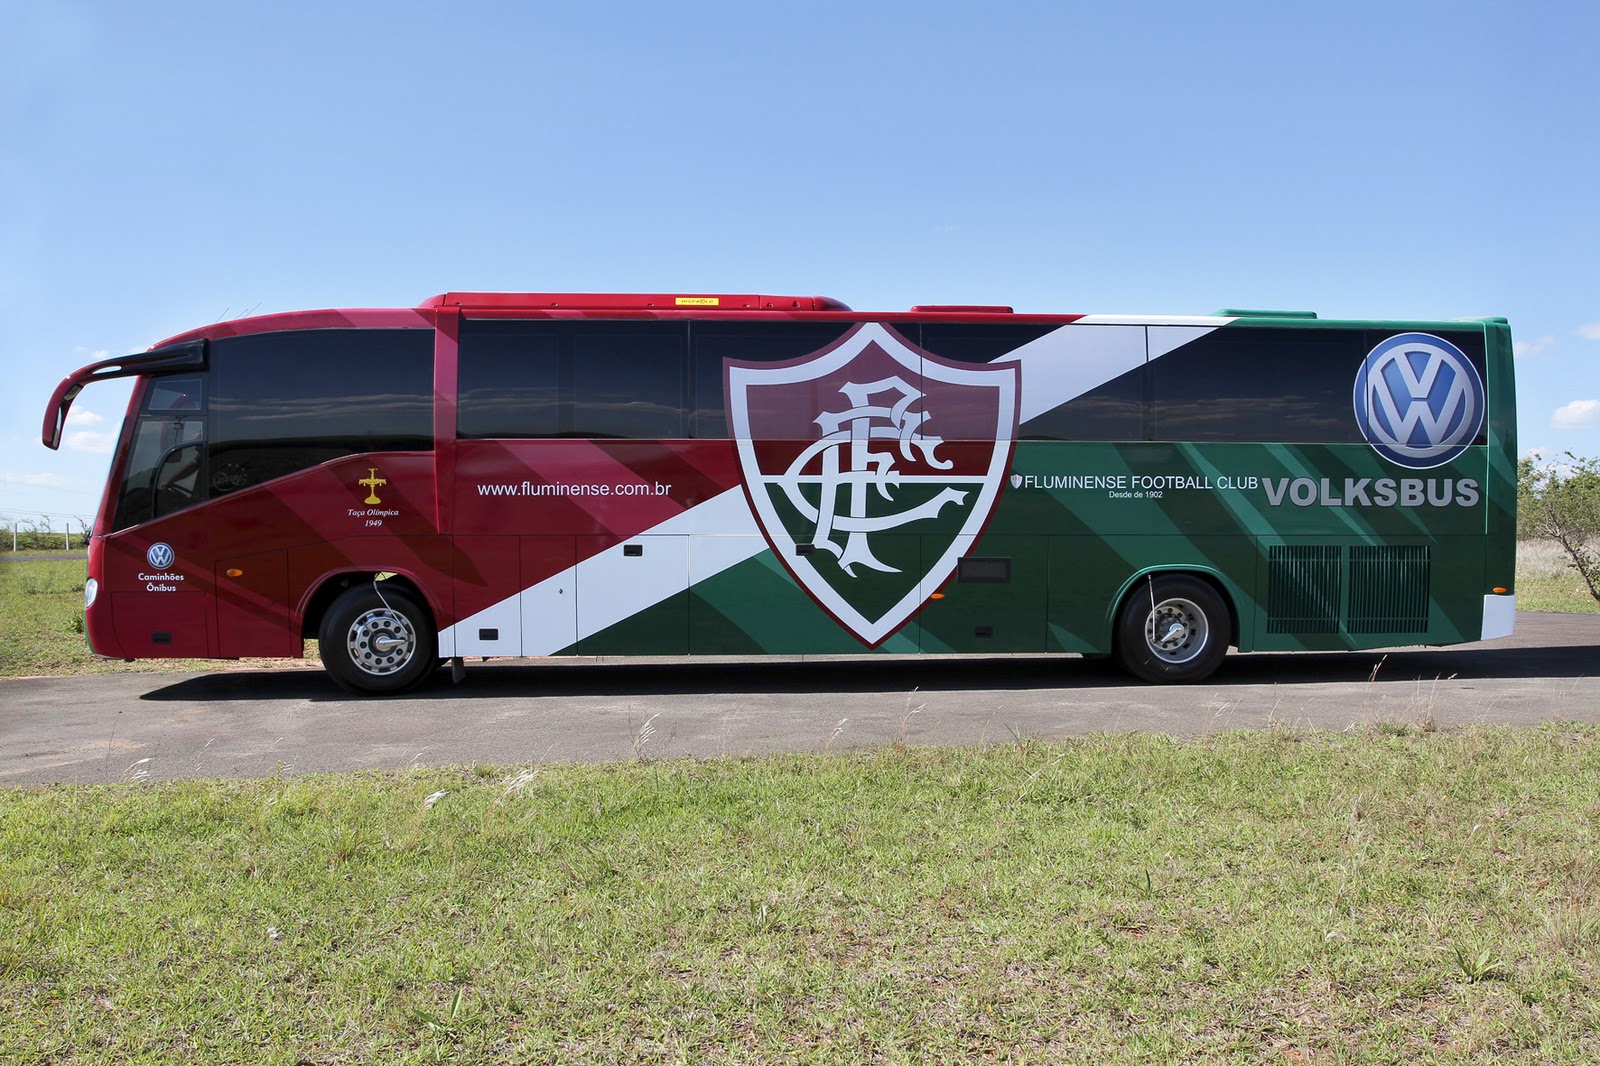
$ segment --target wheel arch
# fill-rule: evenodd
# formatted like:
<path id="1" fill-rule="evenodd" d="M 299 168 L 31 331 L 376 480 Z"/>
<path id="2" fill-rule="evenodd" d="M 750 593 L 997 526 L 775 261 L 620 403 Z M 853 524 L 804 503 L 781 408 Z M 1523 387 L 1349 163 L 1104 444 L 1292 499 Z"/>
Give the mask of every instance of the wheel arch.
<path id="1" fill-rule="evenodd" d="M 369 582 L 391 583 L 410 592 L 430 613 L 436 632 L 440 627 L 441 612 L 439 606 L 430 598 L 422 584 L 406 572 L 364 569 L 354 569 L 327 573 L 316 582 L 309 585 L 299 609 L 301 639 L 316 639 L 325 616 L 332 605 L 345 590 Z"/>
<path id="2" fill-rule="evenodd" d="M 1117 621 L 1126 603 L 1150 580 L 1158 576 L 1190 576 L 1206 582 L 1216 591 L 1227 609 L 1229 629 L 1227 645 L 1238 647 L 1241 632 L 1238 606 L 1243 592 L 1216 568 L 1191 564 L 1162 564 L 1143 568 L 1137 571 L 1120 587 L 1108 606 L 1104 622 L 1107 632 L 1111 634 L 1113 646 L 1117 638 Z"/>

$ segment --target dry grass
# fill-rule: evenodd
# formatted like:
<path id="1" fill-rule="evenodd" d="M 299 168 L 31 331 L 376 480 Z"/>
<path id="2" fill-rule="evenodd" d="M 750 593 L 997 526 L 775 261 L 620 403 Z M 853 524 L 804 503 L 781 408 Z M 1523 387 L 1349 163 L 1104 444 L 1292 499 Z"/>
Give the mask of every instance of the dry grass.
<path id="1" fill-rule="evenodd" d="M 1600 613 L 1600 604 L 1589 593 L 1582 579 L 1559 546 L 1554 541 L 1526 540 L 1518 542 L 1516 583 L 1517 605 L 1522 610 L 1580 613 Z"/>

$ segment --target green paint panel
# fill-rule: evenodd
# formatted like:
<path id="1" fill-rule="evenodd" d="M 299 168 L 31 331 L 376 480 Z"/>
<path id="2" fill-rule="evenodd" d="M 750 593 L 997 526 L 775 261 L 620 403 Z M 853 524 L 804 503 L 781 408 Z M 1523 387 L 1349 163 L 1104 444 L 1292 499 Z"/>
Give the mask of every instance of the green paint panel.
<path id="1" fill-rule="evenodd" d="M 1429 471 L 1403 471 L 1387 463 L 1366 445 L 1180 444 L 1152 442 L 1108 444 L 1091 443 L 1021 442 L 1016 449 L 1013 478 L 989 527 L 996 532 L 1059 534 L 1050 500 L 1070 508 L 1083 524 L 1101 535 L 1139 534 L 1166 528 L 1189 534 L 1246 532 L 1260 535 L 1344 532 L 1363 535 L 1481 534 L 1485 527 L 1486 448 L 1474 446 L 1454 461 Z"/>
<path id="2" fill-rule="evenodd" d="M 689 611 L 691 629 L 690 646 L 694 654 L 854 654 L 872 651 L 818 606 L 779 564 L 769 549 L 692 587 Z M 876 650 L 885 653 L 911 653 L 919 650 L 920 625 L 914 619 Z"/>
<path id="3" fill-rule="evenodd" d="M 960 570 L 942 587 L 942 599 L 930 601 L 918 616 L 923 628 L 922 650 L 928 652 L 1041 652 L 1047 649 L 1046 628 L 1047 554 L 1042 538 L 1010 535 L 987 535 L 971 550 L 973 577 L 991 578 L 1004 569 L 1007 580 L 962 580 Z M 935 560 L 947 543 L 930 538 L 924 549 Z"/>
<path id="4" fill-rule="evenodd" d="M 1110 652 L 1117 611 L 1123 601 L 1143 587 L 1144 576 L 1179 570 L 1202 575 L 1218 586 L 1227 601 L 1245 618 L 1254 606 L 1254 541 L 1245 537 L 1157 535 L 1117 538 L 1115 561 L 1105 555 L 1103 539 L 1090 535 L 1050 538 L 1050 574 L 1048 616 L 1054 650 L 1093 653 Z"/>
<path id="5" fill-rule="evenodd" d="M 1365 443 L 1314 444 L 1019 441 L 994 514 L 968 556 L 1009 562 L 1008 580 L 985 583 L 952 578 L 880 651 L 1108 652 L 1119 604 L 1149 574 L 1184 570 L 1209 577 L 1237 612 L 1237 641 L 1242 650 L 1345 648 L 1448 643 L 1478 638 L 1485 595 L 1495 587 L 1513 587 L 1516 447 L 1510 334 L 1503 323 L 1337 323 L 1277 314 L 1240 320 L 1227 329 L 1484 331 L 1487 440 L 1437 468 L 1416 470 L 1398 467 Z M 649 610 L 637 623 L 650 646 L 627 644 L 617 626 L 581 645 L 638 652 L 684 644 L 696 653 L 851 653 L 869 650 L 798 585 L 780 561 L 767 551 L 698 583 L 684 599 Z M 962 516 L 951 509 L 858 542 L 849 567 L 824 545 L 806 557 L 825 585 L 874 619 L 899 602 L 958 535 Z M 786 528 L 803 544 L 816 526 L 780 495 L 773 498 Z M 896 509 L 932 500 L 936 487 L 901 485 Z"/>
<path id="6" fill-rule="evenodd" d="M 1488 523 L 1509 531 L 1505 508 L 1488 504 L 1488 449 L 1478 447 L 1432 471 L 1398 472 L 1364 445 L 1317 445 L 1022 442 L 1016 449 L 1014 472 L 986 533 L 967 554 L 1010 561 L 1011 580 L 993 584 L 947 581 L 942 599 L 930 602 L 879 650 L 1109 652 L 1118 602 L 1141 574 L 1183 569 L 1211 576 L 1238 612 L 1238 642 L 1245 651 L 1376 647 L 1403 643 L 1449 643 L 1478 637 L 1484 595 L 1492 585 L 1508 585 L 1510 569 L 1486 577 L 1485 563 L 1509 557 L 1508 549 L 1483 535 Z M 631 621 L 652 650 L 689 649 L 702 654 L 853 653 L 869 650 L 807 595 L 771 554 L 767 552 L 698 584 L 687 599 L 662 605 Z M 1427 632 L 1376 631 L 1370 619 L 1350 627 L 1352 547 L 1387 545 L 1425 547 L 1428 560 Z M 1272 623 L 1266 610 L 1271 552 L 1280 545 L 1327 545 L 1340 551 L 1337 620 L 1330 632 L 1296 632 Z M 874 559 L 901 572 L 884 574 L 858 566 L 856 578 L 844 573 L 831 555 L 815 562 L 835 589 L 878 586 L 872 608 L 882 609 L 942 553 L 954 530 L 922 536 L 880 535 L 871 540 Z M 580 643 L 579 651 L 646 652 L 646 644 L 629 646 L 615 627 Z"/>
<path id="7" fill-rule="evenodd" d="M 649 608 L 579 641 L 572 652 L 579 655 L 671 655 L 686 654 L 690 651 L 688 624 L 690 593 L 686 590 L 677 593 Z"/>

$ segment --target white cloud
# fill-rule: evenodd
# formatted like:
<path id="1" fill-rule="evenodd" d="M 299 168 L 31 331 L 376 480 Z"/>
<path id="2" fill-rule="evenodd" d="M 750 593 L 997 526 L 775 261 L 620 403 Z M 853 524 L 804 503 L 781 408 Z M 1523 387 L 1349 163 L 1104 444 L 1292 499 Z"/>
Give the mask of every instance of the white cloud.
<path id="1" fill-rule="evenodd" d="M 1600 341 L 1600 322 L 1595 322 L 1582 325 L 1573 330 L 1573 333 L 1586 339 Z"/>
<path id="2" fill-rule="evenodd" d="M 66 425 L 94 425 L 105 421 L 104 417 L 90 410 L 82 408 L 74 408 L 69 411 L 66 421 Z"/>
<path id="3" fill-rule="evenodd" d="M 98 454 L 109 454 L 113 451 L 117 434 L 90 430 L 80 430 L 64 436 L 63 445 L 70 450 Z"/>
<path id="4" fill-rule="evenodd" d="M 59 487 L 69 485 L 69 480 L 55 473 L 31 473 L 15 474 L 7 472 L 4 477 L 6 483 L 13 483 L 33 487 L 41 486 L 48 487 Z"/>
<path id="5" fill-rule="evenodd" d="M 1573 401 L 1557 409 L 1552 415 L 1550 425 L 1555 429 L 1600 428 L 1600 399 L 1584 399 Z"/>
<path id="6" fill-rule="evenodd" d="M 1516 358 L 1535 357 L 1541 355 L 1557 342 L 1554 336 L 1545 336 L 1530 340 L 1514 340 L 1514 354 Z"/>

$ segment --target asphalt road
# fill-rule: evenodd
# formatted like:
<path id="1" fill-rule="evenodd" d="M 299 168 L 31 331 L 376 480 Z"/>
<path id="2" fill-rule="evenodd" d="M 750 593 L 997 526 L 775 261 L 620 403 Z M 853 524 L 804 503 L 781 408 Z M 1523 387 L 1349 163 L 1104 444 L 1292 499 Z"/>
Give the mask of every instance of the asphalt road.
<path id="1" fill-rule="evenodd" d="M 1079 658 L 680 659 L 548 660 L 469 665 L 466 681 L 388 700 L 349 699 L 317 669 L 195 674 L 122 674 L 0 681 L 0 785 L 258 776 L 441 765 L 524 766 L 541 762 L 837 750 L 894 743 L 933 744 L 1004 743 L 1101 731 L 1146 731 L 1189 735 L 1272 725 L 1339 730 L 1368 723 L 1463 725 L 1474 723 L 1600 722 L 1600 615 L 1520 614 L 1512 639 L 1449 648 L 1350 653 L 1233 655 L 1208 683 L 1186 687 L 1151 687 Z"/>

